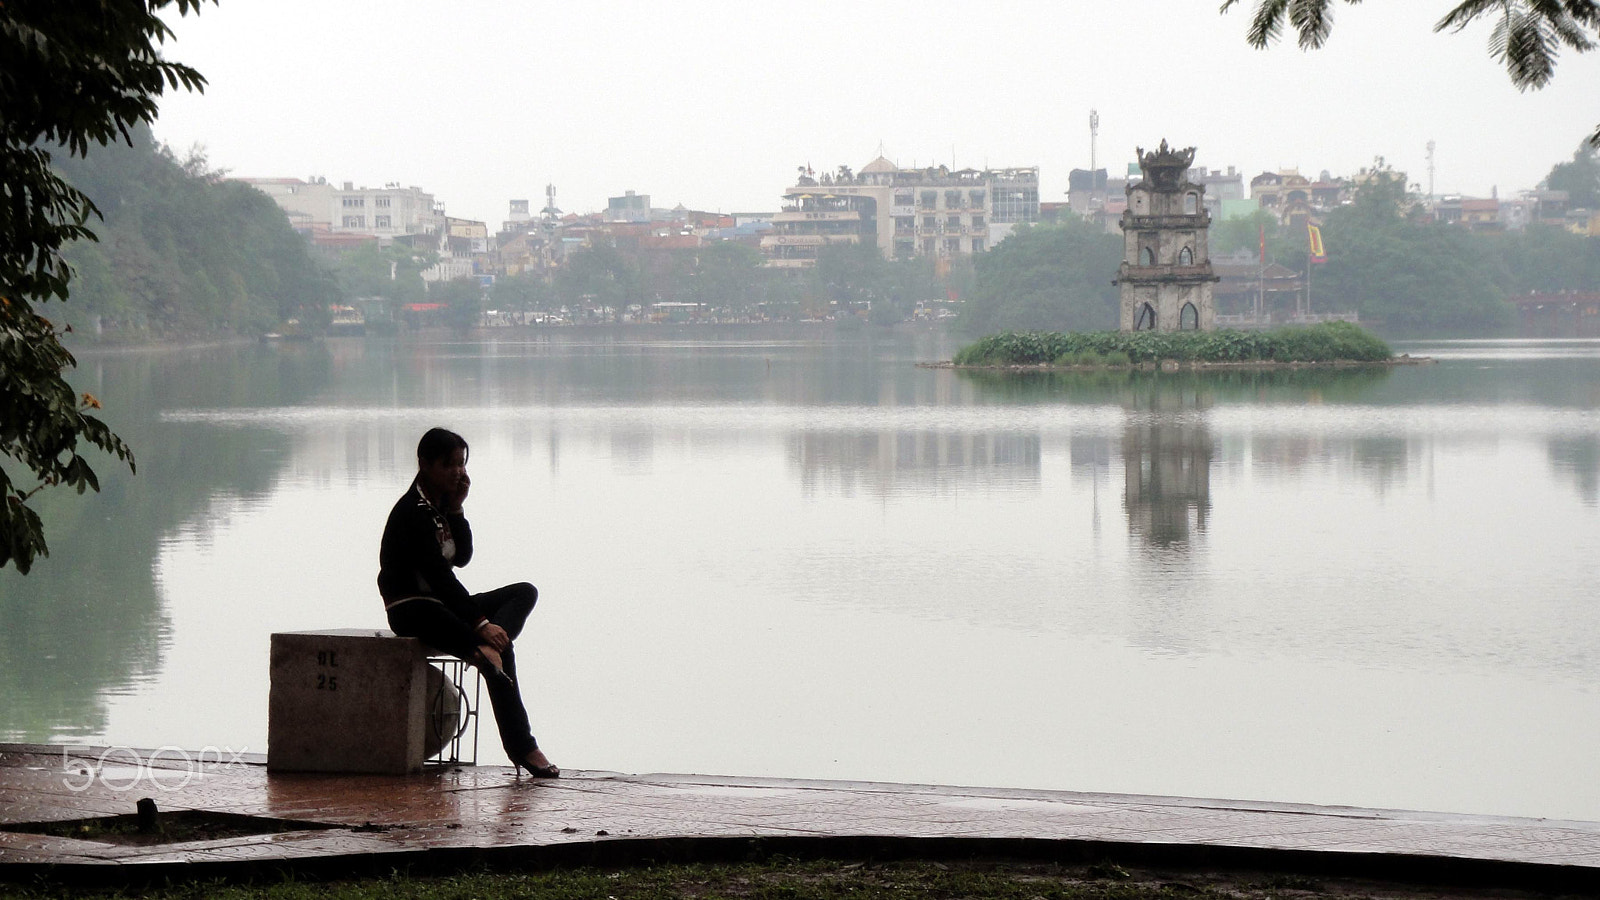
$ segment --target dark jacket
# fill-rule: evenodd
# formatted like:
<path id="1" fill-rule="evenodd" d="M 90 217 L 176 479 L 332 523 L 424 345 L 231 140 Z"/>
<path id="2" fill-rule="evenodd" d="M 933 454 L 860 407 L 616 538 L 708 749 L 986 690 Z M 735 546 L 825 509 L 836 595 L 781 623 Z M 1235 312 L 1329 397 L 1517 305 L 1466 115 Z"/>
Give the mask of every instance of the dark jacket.
<path id="1" fill-rule="evenodd" d="M 471 560 L 473 549 L 471 528 L 463 514 L 435 510 L 424 498 L 415 480 L 406 493 L 399 498 L 388 516 L 380 547 L 380 567 L 377 584 L 386 606 L 408 598 L 429 597 L 437 599 L 471 627 L 485 620 L 452 569 L 464 566 Z M 447 561 L 443 550 L 446 536 L 454 541 L 454 557 Z"/>

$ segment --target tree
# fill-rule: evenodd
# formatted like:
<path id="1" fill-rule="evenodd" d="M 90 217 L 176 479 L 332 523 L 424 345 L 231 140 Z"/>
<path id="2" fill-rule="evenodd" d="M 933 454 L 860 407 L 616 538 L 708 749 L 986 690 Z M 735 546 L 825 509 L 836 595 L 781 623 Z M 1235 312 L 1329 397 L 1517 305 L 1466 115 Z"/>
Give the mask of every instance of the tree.
<path id="1" fill-rule="evenodd" d="M 829 245 L 819 248 L 816 264 L 812 270 L 817 295 L 840 317 L 852 314 L 855 309 L 869 310 L 872 303 L 883 295 L 883 289 L 889 277 L 889 264 L 874 244 L 867 243 Z"/>
<path id="2" fill-rule="evenodd" d="M 1559 163 L 1553 167 L 1546 180 L 1549 190 L 1567 191 L 1571 208 L 1583 208 L 1593 211 L 1600 211 L 1600 155 L 1594 146 L 1580 145 L 1570 162 Z"/>
<path id="3" fill-rule="evenodd" d="M 1557 55 L 1563 46 L 1581 53 L 1600 45 L 1600 0 L 1463 0 L 1436 24 L 1434 31 L 1459 31 L 1471 22 L 1484 17 L 1496 18 L 1489 42 L 1490 56 L 1505 65 L 1510 79 L 1519 90 L 1543 88 L 1553 78 Z M 1301 49 L 1321 48 L 1331 33 L 1333 0 L 1257 0 L 1247 39 L 1251 45 L 1262 49 L 1279 37 L 1286 21 L 1296 30 Z M 1589 138 L 1590 145 L 1600 149 L 1600 127 Z M 1225 13 L 1240 0 L 1224 0 L 1221 9 Z M 1344 0 L 1353 5 L 1361 0 Z"/>
<path id="4" fill-rule="evenodd" d="M 477 278 L 472 276 L 466 276 L 435 285 L 429 295 L 445 306 L 442 318 L 445 324 L 456 331 L 466 331 L 481 325 L 483 308 L 483 290 Z"/>
<path id="5" fill-rule="evenodd" d="M 1481 237 L 1460 226 L 1420 221 L 1399 176 L 1380 168 L 1357 191 L 1353 204 L 1330 211 L 1321 229 L 1330 260 L 1315 273 L 1318 305 L 1358 309 L 1364 321 L 1379 320 L 1389 329 L 1414 332 L 1450 333 L 1491 331 L 1508 326 L 1515 313 L 1505 300 L 1504 281 Z"/>
<path id="6" fill-rule="evenodd" d="M 293 319 L 302 329 L 317 330 L 327 325 L 329 304 L 339 293 L 330 273 L 313 258 L 305 240 L 292 229 L 279 206 L 266 195 L 211 168 L 198 147 L 181 160 L 153 138 L 149 126 L 138 122 L 129 132 L 129 143 L 98 148 L 86 158 L 55 159 L 53 169 L 72 186 L 85 192 L 105 213 L 95 230 L 98 241 L 78 240 L 63 248 L 63 255 L 75 266 L 70 298 L 57 320 L 79 329 L 92 323 L 124 333 L 145 331 L 168 334 L 266 333 Z"/>
<path id="7" fill-rule="evenodd" d="M 62 332 L 34 306 L 67 296 L 72 271 L 61 250 L 69 241 L 94 237 L 87 220 L 100 212 L 88 196 L 51 171 L 52 145 L 63 146 L 69 156 L 86 156 L 91 143 L 103 146 L 119 138 L 127 140 L 131 125 L 155 120 L 158 98 L 167 89 L 203 90 L 205 79 L 192 68 L 162 59 L 156 46 L 173 35 L 158 13 L 175 5 L 180 15 L 198 11 L 202 0 L 107 0 L 94 4 L 65 4 L 49 0 L 9 0 L 0 6 L 0 180 L 7 201 L 0 205 L 0 458 L 24 471 L 0 464 L 0 567 L 12 562 L 25 574 L 38 554 L 48 555 L 42 522 L 27 501 L 46 486 L 98 489 L 98 479 L 81 451 L 94 446 L 134 466 L 132 450 L 90 411 L 100 406 L 92 395 L 76 396 L 62 374 L 76 363 L 60 342 Z"/>
<path id="8" fill-rule="evenodd" d="M 1305 265 L 1307 246 L 1306 230 L 1302 227 L 1294 228 L 1283 225 L 1271 211 L 1257 209 L 1247 216 L 1239 216 L 1219 221 L 1213 220 L 1210 230 L 1209 247 L 1213 258 L 1247 249 L 1253 258 L 1257 258 L 1264 238 L 1266 262 L 1277 262 L 1299 270 Z"/>
<path id="9" fill-rule="evenodd" d="M 330 257 L 339 292 L 346 301 L 362 307 L 368 327 L 388 328 L 394 326 L 401 308 L 406 304 L 423 302 L 426 298 L 427 286 L 420 274 L 437 261 L 437 254 L 431 250 L 419 250 L 397 241 L 386 248 L 380 248 L 374 243 L 363 244 L 356 248 L 336 253 Z"/>
<path id="10" fill-rule="evenodd" d="M 747 245 L 731 241 L 720 241 L 704 247 L 699 253 L 694 271 L 693 292 L 696 301 L 714 308 L 721 307 L 732 308 L 752 302 L 758 291 L 762 272 L 762 257 L 760 251 Z"/>
<path id="11" fill-rule="evenodd" d="M 1057 226 L 1021 227 L 975 261 L 975 284 L 961 314 L 962 329 L 977 335 L 1006 330 L 1101 330 L 1117 327 L 1118 291 L 1111 283 L 1122 257 L 1122 240 L 1089 223 L 1075 218 Z"/>
<path id="12" fill-rule="evenodd" d="M 569 307 L 596 308 L 601 319 L 606 318 L 605 307 L 614 311 L 638 298 L 640 275 L 638 266 L 625 256 L 610 242 L 601 240 L 591 246 L 574 252 L 557 272 L 554 285 L 557 297 Z"/>
<path id="13" fill-rule="evenodd" d="M 504 311 L 516 311 L 524 321 L 528 313 L 536 309 L 545 309 L 550 306 L 554 296 L 552 287 L 548 281 L 531 271 L 526 271 L 519 274 L 498 277 L 491 288 L 490 297 L 497 308 Z"/>
<path id="14" fill-rule="evenodd" d="M 1586 292 L 1600 291 L 1600 237 L 1576 234 L 1558 226 L 1533 223 L 1524 229 L 1480 236 L 1497 260 L 1498 278 L 1505 286 L 1505 294 L 1516 295 L 1537 292 L 1579 291 Z"/>

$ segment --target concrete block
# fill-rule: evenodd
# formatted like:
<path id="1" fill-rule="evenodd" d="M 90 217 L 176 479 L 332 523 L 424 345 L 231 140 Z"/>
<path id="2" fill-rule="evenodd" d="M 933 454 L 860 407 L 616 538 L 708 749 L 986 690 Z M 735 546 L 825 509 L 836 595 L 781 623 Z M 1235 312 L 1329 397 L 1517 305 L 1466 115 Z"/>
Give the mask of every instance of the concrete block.
<path id="1" fill-rule="evenodd" d="M 420 771 L 425 758 L 429 667 L 424 645 L 416 639 L 399 637 L 386 630 L 342 629 L 322 631 L 275 633 L 271 637 L 267 768 L 271 771 L 348 772 L 399 774 Z"/>

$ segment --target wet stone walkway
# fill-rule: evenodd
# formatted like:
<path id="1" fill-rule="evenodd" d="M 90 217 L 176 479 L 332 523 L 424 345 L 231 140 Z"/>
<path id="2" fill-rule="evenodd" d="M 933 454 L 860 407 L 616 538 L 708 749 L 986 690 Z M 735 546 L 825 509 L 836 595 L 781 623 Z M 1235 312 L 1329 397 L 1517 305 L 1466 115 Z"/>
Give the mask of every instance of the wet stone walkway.
<path id="1" fill-rule="evenodd" d="M 10 880 L 42 874 L 107 882 L 141 876 L 223 875 L 272 866 L 337 873 L 501 860 L 517 864 L 746 858 L 754 848 L 796 856 L 939 857 L 982 855 L 1159 865 L 1276 869 L 1463 883 L 1600 889 L 1600 823 L 1576 822 L 1164 797 L 778 779 L 570 772 L 558 780 L 518 779 L 508 767 L 437 768 L 414 776 L 268 774 L 259 756 L 196 765 L 179 755 L 76 750 L 69 759 L 56 746 L 0 745 L 0 878 Z M 16 831 L 16 825 L 130 814 L 139 798 L 154 798 L 165 816 L 189 809 L 323 825 L 330 827 L 175 843 L 131 845 Z"/>

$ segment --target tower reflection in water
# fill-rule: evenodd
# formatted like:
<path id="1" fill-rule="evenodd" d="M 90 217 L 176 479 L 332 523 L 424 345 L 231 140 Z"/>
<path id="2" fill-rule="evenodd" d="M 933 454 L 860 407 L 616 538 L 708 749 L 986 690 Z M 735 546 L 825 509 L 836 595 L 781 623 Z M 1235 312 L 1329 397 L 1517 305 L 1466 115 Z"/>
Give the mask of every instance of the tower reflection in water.
<path id="1" fill-rule="evenodd" d="M 1211 466 L 1215 447 L 1204 412 L 1210 400 L 1195 382 L 1173 384 L 1154 380 L 1133 387 L 1125 402 L 1127 416 L 1121 438 L 1124 485 L 1123 499 L 1130 532 L 1154 548 L 1186 548 L 1205 528 L 1211 505 Z"/>

